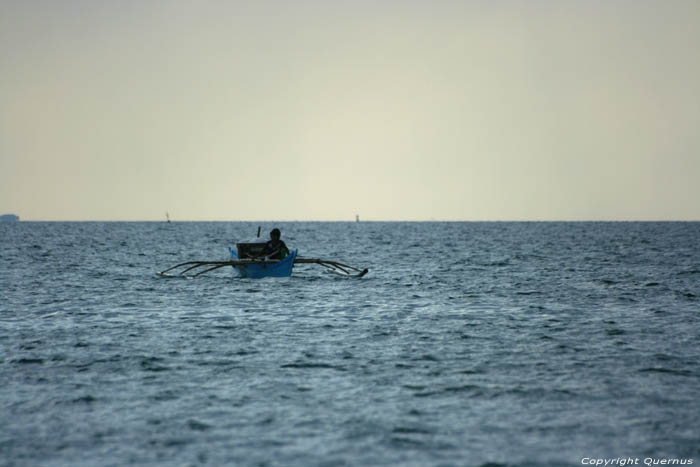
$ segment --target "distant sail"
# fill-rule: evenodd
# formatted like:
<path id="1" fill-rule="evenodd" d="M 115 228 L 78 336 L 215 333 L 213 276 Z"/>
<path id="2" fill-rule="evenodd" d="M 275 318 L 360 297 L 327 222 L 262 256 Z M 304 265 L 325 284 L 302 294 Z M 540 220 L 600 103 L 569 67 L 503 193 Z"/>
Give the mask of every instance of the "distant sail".
<path id="1" fill-rule="evenodd" d="M 170 223 L 171 221 L 169 215 L 169 214 L 167 211 L 166 214 L 167 223 Z"/>
<path id="2" fill-rule="evenodd" d="M 359 215 L 356 215 L 356 220 L 355 218 L 356 222 L 360 222 Z"/>

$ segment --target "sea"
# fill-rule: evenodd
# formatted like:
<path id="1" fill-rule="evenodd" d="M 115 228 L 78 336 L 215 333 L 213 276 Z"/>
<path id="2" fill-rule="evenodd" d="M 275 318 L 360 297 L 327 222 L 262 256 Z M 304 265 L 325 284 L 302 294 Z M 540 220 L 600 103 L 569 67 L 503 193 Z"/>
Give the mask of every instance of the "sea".
<path id="1" fill-rule="evenodd" d="M 700 222 L 21 222 L 0 224 L 0 466 L 463 466 L 700 465 Z M 296 265 L 291 278 L 243 279 L 227 266 L 198 277 L 160 276 L 156 273 L 183 261 L 228 259 L 228 247 L 255 237 L 259 225 L 265 236 L 274 226 L 282 230 L 282 239 L 301 256 L 334 260 L 370 270 L 363 278 L 344 278 L 313 264 Z"/>

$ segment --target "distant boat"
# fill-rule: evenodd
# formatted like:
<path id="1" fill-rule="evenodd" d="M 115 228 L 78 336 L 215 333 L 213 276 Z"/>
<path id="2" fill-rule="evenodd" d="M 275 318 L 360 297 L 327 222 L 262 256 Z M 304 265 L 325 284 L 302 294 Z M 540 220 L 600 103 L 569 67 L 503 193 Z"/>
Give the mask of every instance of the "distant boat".
<path id="1" fill-rule="evenodd" d="M 171 221 L 169 215 L 168 211 L 167 213 L 166 211 L 166 217 L 167 223 L 170 223 Z"/>
<path id="2" fill-rule="evenodd" d="M 356 220 L 355 218 L 356 222 L 360 222 L 359 215 L 356 215 Z"/>
<path id="3" fill-rule="evenodd" d="M 12 214 L 6 214 L 4 215 L 0 215 L 0 222 L 18 222 L 19 220 L 19 216 Z"/>

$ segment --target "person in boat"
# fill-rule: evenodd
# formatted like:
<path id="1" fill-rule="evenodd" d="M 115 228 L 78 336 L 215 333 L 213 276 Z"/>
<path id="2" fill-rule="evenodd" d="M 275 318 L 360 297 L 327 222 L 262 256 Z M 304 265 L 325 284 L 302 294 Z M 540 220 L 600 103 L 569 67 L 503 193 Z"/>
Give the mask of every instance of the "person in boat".
<path id="1" fill-rule="evenodd" d="M 270 233 L 270 241 L 267 242 L 263 251 L 264 256 L 270 259 L 283 259 L 289 254 L 289 250 L 286 245 L 281 239 L 281 233 L 279 229 L 275 228 Z"/>

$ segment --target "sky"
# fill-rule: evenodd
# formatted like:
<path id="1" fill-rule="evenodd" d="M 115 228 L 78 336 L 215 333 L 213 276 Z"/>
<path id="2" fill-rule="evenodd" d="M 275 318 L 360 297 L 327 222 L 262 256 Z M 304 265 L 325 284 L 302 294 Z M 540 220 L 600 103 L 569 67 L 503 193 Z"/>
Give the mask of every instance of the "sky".
<path id="1" fill-rule="evenodd" d="M 357 214 L 361 220 L 700 220 L 700 3 L 696 0 L 532 0 L 528 1 L 328 0 L 184 1 L 0 0 L 0 214 L 15 213 L 23 220 L 163 220 L 167 211 L 173 220 L 354 220 Z"/>

